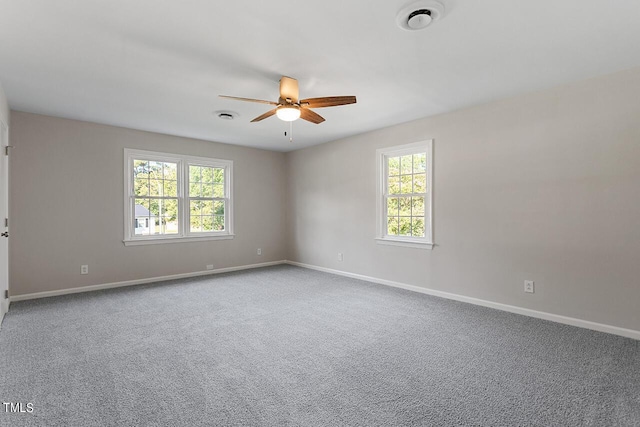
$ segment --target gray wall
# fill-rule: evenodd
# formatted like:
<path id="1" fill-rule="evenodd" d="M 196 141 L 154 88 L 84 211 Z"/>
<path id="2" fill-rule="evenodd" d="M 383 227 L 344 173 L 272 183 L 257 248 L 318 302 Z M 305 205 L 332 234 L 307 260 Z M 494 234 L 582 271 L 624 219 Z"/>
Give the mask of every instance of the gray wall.
<path id="1" fill-rule="evenodd" d="M 8 127 L 9 123 L 9 109 L 8 104 L 5 93 L 4 92 L 1 83 L 0 84 L 0 121 L 4 122 Z"/>
<path id="2" fill-rule="evenodd" d="M 596 322 L 640 330 L 640 80 L 640 68 L 567 86 L 428 118 L 298 151 L 288 153 L 288 195 L 289 259 L 300 262 Z M 408 143 L 434 137 L 434 238 L 437 245 L 432 251 L 375 244 L 375 149 Z M 535 280 L 536 294 L 523 294 L 523 280 Z M 337 252 L 344 252 L 344 262 L 337 262 Z"/>
<path id="3" fill-rule="evenodd" d="M 10 177 L 11 181 L 10 200 L 11 235 L 10 244 L 10 292 L 15 295 L 192 272 L 205 270 L 207 264 L 213 264 L 216 269 L 286 259 L 284 218 L 282 214 L 285 202 L 285 155 L 281 153 L 157 134 L 83 122 L 11 111 L 11 142 L 16 148 L 12 151 Z M 235 239 L 229 240 L 124 247 L 123 241 L 123 151 L 125 147 L 234 160 L 234 183 Z M 80 275 L 81 264 L 89 264 L 90 275 Z M 262 247 L 263 256 L 256 256 L 257 247 Z"/>

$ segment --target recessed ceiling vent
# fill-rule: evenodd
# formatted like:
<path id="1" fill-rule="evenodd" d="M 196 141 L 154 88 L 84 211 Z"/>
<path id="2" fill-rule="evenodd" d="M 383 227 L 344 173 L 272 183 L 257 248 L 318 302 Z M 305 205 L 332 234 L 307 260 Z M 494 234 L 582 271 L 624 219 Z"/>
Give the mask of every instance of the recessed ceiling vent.
<path id="1" fill-rule="evenodd" d="M 421 30 L 425 28 L 435 21 L 441 18 L 444 14 L 444 6 L 436 0 L 425 0 L 412 3 L 400 11 L 397 16 L 397 24 L 403 29 L 409 31 Z"/>
<path id="2" fill-rule="evenodd" d="M 230 111 L 216 111 L 214 114 L 219 118 L 225 120 L 233 120 L 238 117 L 238 114 L 234 112 Z"/>

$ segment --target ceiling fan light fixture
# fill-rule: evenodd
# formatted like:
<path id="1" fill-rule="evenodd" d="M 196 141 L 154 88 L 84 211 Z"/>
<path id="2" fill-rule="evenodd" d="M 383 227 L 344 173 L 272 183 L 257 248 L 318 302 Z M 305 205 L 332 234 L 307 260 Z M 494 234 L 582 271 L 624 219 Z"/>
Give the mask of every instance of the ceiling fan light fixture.
<path id="1" fill-rule="evenodd" d="M 299 107 L 291 105 L 281 106 L 277 108 L 276 114 L 279 119 L 287 122 L 291 122 L 296 120 L 300 117 L 301 113 Z"/>

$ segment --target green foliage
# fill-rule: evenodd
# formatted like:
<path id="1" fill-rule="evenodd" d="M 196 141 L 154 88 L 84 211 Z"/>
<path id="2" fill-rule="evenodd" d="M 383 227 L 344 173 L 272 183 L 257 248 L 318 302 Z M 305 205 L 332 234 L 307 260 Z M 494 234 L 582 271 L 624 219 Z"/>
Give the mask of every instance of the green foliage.
<path id="1" fill-rule="evenodd" d="M 413 193 L 413 182 L 412 175 L 402 175 L 400 178 L 401 182 L 400 193 L 403 194 L 409 194 Z"/>
<path id="2" fill-rule="evenodd" d="M 391 157 L 393 158 L 388 158 L 388 175 L 391 176 L 396 176 L 400 175 L 400 158 L 398 157 Z"/>
<path id="3" fill-rule="evenodd" d="M 387 235 L 424 237 L 425 230 L 424 225 L 425 201 L 424 197 L 389 197 L 387 200 Z"/>
<path id="4" fill-rule="evenodd" d="M 426 170 L 426 153 L 423 153 L 419 154 L 414 154 L 413 157 L 413 173 L 418 173 L 427 171 Z"/>
<path id="5" fill-rule="evenodd" d="M 177 163 L 161 162 L 142 160 L 134 160 L 134 193 L 136 197 L 135 203 L 144 207 L 149 210 L 152 216 L 150 221 L 155 221 L 156 225 L 155 232 L 162 234 L 177 232 L 177 218 L 178 214 L 177 191 Z"/>
<path id="6" fill-rule="evenodd" d="M 197 232 L 220 231 L 224 230 L 225 201 L 195 200 L 190 201 L 190 228 L 192 232 Z"/>
<path id="7" fill-rule="evenodd" d="M 391 197 L 387 199 L 387 235 L 424 237 L 425 233 L 424 215 L 425 211 L 425 198 L 421 196 L 412 197 L 411 194 L 426 193 L 426 153 L 387 158 L 388 182 L 388 193 Z"/>
<path id="8" fill-rule="evenodd" d="M 189 197 L 215 197 L 224 198 L 224 168 L 217 168 L 201 166 L 189 166 L 189 175 L 190 179 L 189 184 Z"/>

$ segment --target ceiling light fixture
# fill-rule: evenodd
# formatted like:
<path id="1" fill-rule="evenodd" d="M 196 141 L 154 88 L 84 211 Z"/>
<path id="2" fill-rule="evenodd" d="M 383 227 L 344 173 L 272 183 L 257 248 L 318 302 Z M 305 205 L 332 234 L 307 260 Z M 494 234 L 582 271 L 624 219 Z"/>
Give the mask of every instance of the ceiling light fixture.
<path id="1" fill-rule="evenodd" d="M 276 114 L 279 119 L 287 122 L 291 122 L 296 120 L 300 117 L 301 113 L 299 107 L 296 105 L 284 105 L 277 108 Z"/>
<path id="2" fill-rule="evenodd" d="M 405 30 L 410 31 L 420 30 L 425 28 L 443 16 L 445 10 L 443 4 L 435 0 L 421 0 L 413 3 L 404 8 L 397 13 L 396 21 L 399 27 Z"/>

